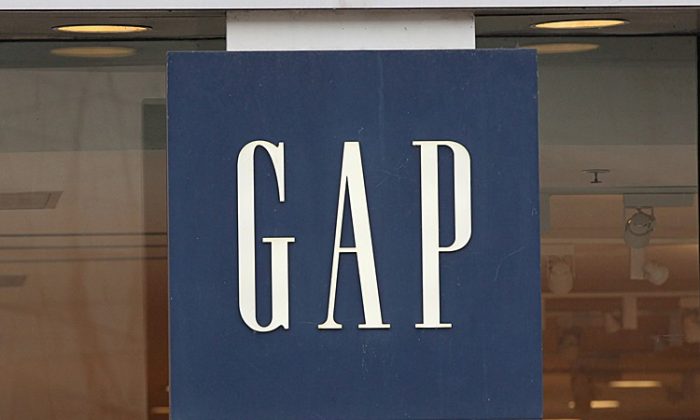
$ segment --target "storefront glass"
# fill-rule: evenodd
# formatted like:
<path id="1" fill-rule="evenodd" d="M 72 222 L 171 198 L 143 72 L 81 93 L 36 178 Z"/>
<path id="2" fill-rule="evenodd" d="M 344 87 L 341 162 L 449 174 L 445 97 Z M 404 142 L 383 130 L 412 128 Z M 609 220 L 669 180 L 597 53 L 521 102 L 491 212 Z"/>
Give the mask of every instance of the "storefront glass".
<path id="1" fill-rule="evenodd" d="M 572 37 L 481 37 L 479 47 L 529 47 L 538 49 L 540 124 L 540 177 L 542 216 L 542 285 L 543 299 L 544 405 L 546 418 L 592 418 L 629 419 L 694 418 L 700 414 L 698 391 L 700 366 L 698 300 L 697 114 L 697 45 L 696 36 L 585 36 Z"/>
<path id="2" fill-rule="evenodd" d="M 178 41 L 0 42 L 0 213 L 0 419 L 81 418 L 136 419 L 167 414 L 168 399 L 166 170 L 165 165 L 165 57 L 168 50 L 223 49 L 223 40 L 182 40 Z"/>
<path id="3" fill-rule="evenodd" d="M 224 15 L 218 12 L 202 15 L 184 13 L 149 18 L 154 31 L 136 40 L 103 35 L 82 39 L 49 31 L 53 20 L 67 22 L 71 14 L 1 14 L 0 88 L 0 419 L 161 418 L 168 414 L 167 281 L 167 239 L 165 151 L 165 53 L 170 50 L 224 50 Z M 622 29 L 543 33 L 529 27 L 543 16 L 476 16 L 478 48 L 531 47 L 539 50 L 544 396 L 545 418 L 697 418 L 700 412 L 700 345 L 697 179 L 698 111 L 698 63 L 695 13 L 637 11 L 621 16 L 629 21 Z M 158 34 L 159 22 L 171 29 Z M 44 32 L 31 32 L 40 21 Z"/>

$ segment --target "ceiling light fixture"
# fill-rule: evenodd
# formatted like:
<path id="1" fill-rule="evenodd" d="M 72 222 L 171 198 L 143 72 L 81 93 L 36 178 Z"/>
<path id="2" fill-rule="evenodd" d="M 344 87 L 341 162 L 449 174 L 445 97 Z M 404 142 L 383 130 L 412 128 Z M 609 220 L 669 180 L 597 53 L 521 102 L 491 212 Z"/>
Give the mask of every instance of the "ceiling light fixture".
<path id="1" fill-rule="evenodd" d="M 606 19 L 588 19 L 566 20 L 547 21 L 534 24 L 530 27 L 541 29 L 566 30 L 569 29 L 596 29 L 624 25 L 630 22 L 626 20 L 622 19 L 604 18 Z"/>
<path id="2" fill-rule="evenodd" d="M 125 57 L 134 55 L 136 51 L 134 48 L 126 47 L 104 46 L 94 46 L 90 47 L 84 46 L 86 47 L 66 47 L 51 49 L 50 54 L 63 57 L 86 58 L 114 58 Z"/>
<path id="3" fill-rule="evenodd" d="M 116 24 L 79 24 L 75 25 L 62 25 L 51 28 L 56 31 L 71 33 L 94 34 L 111 34 L 136 33 L 148 31 L 152 29 L 150 26 L 140 25 Z"/>
<path id="4" fill-rule="evenodd" d="M 656 221 L 654 215 L 653 208 L 651 208 L 651 213 L 645 213 L 641 208 L 637 208 L 636 213 L 626 220 L 625 224 L 624 239 L 625 243 L 632 248 L 644 248 L 649 244 L 650 236 L 654 229 Z"/>
<path id="5" fill-rule="evenodd" d="M 590 403 L 590 409 L 602 409 L 617 408 L 620 406 L 620 402 L 616 400 L 591 400 Z M 568 406 L 571 409 L 575 409 L 577 404 L 573 401 L 569 401 Z"/>
<path id="6" fill-rule="evenodd" d="M 616 400 L 594 400 L 590 402 L 590 408 L 595 409 L 602 409 L 617 408 L 620 406 L 620 402 Z"/>
<path id="7" fill-rule="evenodd" d="M 607 174 L 611 172 L 609 169 L 585 169 L 581 172 L 591 175 L 593 175 L 593 179 L 589 182 L 592 184 L 599 184 L 603 182 L 603 181 L 599 179 L 599 174 Z"/>
<path id="8" fill-rule="evenodd" d="M 576 53 L 591 51 L 598 49 L 600 45 L 591 43 L 544 43 L 542 44 L 533 44 L 520 46 L 523 48 L 535 49 L 539 55 L 553 54 Z"/>
<path id="9" fill-rule="evenodd" d="M 658 388 L 662 387 L 661 381 L 651 380 L 617 380 L 615 381 L 610 381 L 608 385 L 612 388 Z"/>
<path id="10" fill-rule="evenodd" d="M 663 284 L 668 280 L 670 273 L 669 268 L 656 262 L 652 261 L 647 261 L 643 268 L 644 274 L 645 279 L 654 285 L 659 286 Z"/>

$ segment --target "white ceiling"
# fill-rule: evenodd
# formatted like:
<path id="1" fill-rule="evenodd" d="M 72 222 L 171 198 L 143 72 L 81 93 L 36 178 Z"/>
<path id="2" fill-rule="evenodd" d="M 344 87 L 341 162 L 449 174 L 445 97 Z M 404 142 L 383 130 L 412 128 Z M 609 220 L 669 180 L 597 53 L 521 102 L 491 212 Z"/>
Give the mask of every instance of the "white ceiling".
<path id="1" fill-rule="evenodd" d="M 475 10 L 477 37 L 500 37 L 515 36 L 524 37 L 621 35 L 697 34 L 700 29 L 698 18 L 698 8 L 657 7 L 651 12 L 647 9 L 623 8 L 549 8 L 535 9 L 499 9 Z M 123 35 L 116 38 L 123 40 L 168 39 L 208 39 L 225 37 L 225 10 L 200 10 L 78 11 L 43 11 L 0 11 L 0 39 L 15 40 L 56 40 L 115 39 L 115 36 L 90 35 L 89 38 L 51 31 L 52 27 L 63 24 L 116 23 L 153 26 L 154 30 L 144 33 Z M 531 24 L 547 20 L 601 17 L 599 16 L 622 18 L 630 21 L 630 25 L 601 29 L 578 31 L 546 31 L 530 28 Z"/>

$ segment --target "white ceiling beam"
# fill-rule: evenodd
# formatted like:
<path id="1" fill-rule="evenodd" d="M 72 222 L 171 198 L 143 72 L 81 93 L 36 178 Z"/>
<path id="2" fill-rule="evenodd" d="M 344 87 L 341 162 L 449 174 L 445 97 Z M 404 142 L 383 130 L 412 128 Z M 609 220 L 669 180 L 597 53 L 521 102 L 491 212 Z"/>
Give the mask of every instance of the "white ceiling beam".
<path id="1" fill-rule="evenodd" d="M 441 49 L 472 49 L 476 46 L 473 14 L 467 10 L 447 12 L 436 10 L 309 10 L 301 11 L 259 10 L 255 11 L 228 11 L 226 34 L 228 51 L 343 50 L 369 50 L 418 49 L 422 50 Z"/>

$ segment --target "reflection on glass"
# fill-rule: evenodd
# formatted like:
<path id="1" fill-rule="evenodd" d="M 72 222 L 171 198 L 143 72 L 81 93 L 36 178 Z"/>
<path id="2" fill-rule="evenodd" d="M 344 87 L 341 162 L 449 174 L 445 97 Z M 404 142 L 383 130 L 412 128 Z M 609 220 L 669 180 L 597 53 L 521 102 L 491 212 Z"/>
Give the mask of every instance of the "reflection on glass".
<path id="1" fill-rule="evenodd" d="M 695 37 L 545 37 L 547 45 L 590 44 L 598 48 L 573 53 L 539 54 L 540 118 L 540 168 L 542 201 L 542 264 L 544 376 L 545 418 L 614 419 L 697 418 L 700 414 L 700 340 L 698 252 L 697 151 L 697 65 Z M 481 38 L 480 47 L 525 47 L 536 42 L 523 38 Z"/>
<path id="2" fill-rule="evenodd" d="M 0 419 L 125 419 L 166 418 L 168 402 L 167 329 L 167 234 L 165 198 L 165 55 L 167 50 L 221 49 L 224 42 L 154 42 L 7 42 L 0 44 L 0 256 Z"/>

